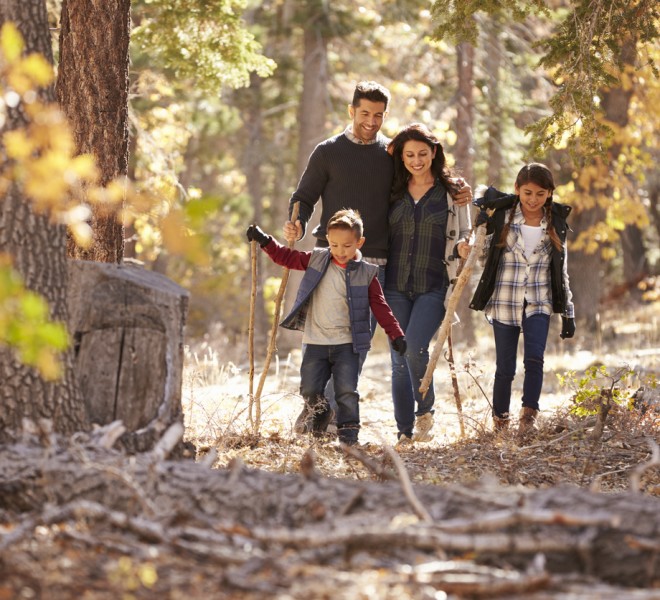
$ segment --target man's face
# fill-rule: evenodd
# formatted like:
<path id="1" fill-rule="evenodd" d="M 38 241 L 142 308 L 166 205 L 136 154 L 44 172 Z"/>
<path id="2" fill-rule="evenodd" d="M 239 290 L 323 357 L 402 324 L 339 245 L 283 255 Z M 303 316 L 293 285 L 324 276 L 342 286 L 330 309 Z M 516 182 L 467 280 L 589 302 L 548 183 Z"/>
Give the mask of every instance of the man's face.
<path id="1" fill-rule="evenodd" d="M 363 98 L 359 102 L 358 106 L 349 105 L 349 114 L 352 120 L 352 127 L 354 135 L 364 142 L 368 142 L 374 139 L 381 127 L 386 115 L 386 108 L 384 102 L 373 102 Z"/>
<path id="2" fill-rule="evenodd" d="M 365 237 L 358 238 L 353 230 L 347 229 L 333 228 L 327 232 L 327 238 L 331 254 L 335 261 L 341 265 L 345 265 L 356 256 L 357 250 L 364 244 Z"/>

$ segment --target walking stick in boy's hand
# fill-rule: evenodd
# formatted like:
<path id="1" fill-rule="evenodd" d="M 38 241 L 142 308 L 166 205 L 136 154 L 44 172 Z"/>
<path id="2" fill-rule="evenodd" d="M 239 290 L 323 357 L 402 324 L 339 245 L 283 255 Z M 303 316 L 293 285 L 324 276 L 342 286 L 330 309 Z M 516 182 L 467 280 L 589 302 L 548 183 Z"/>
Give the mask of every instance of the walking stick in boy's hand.
<path id="1" fill-rule="evenodd" d="M 253 240 L 250 244 L 251 260 L 251 290 L 248 335 L 249 380 L 249 398 L 248 415 L 251 426 L 254 426 L 252 412 L 253 412 L 254 396 L 253 392 L 254 388 L 254 336 L 255 316 L 257 281 L 257 242 Z"/>
<path id="2" fill-rule="evenodd" d="M 420 385 L 419 390 L 422 395 L 425 396 L 430 386 L 432 376 L 443 348 L 444 343 L 448 336 L 450 329 L 454 313 L 463 290 L 472 272 L 474 264 L 481 253 L 485 241 L 486 233 L 486 223 L 477 227 L 477 235 L 475 243 L 471 248 L 469 255 L 448 300 L 445 316 L 439 330 L 438 337 L 429 360 L 426 371 Z"/>
<path id="3" fill-rule="evenodd" d="M 281 283 L 275 301 L 275 305 L 274 316 L 267 353 L 263 369 L 260 378 L 255 396 L 255 403 L 256 413 L 253 425 L 253 433 L 258 434 L 260 425 L 261 411 L 261 405 L 260 400 L 269 367 L 276 345 L 276 338 L 281 312 L 281 307 L 289 276 L 289 268 L 283 268 Z M 294 224 L 297 221 L 299 213 L 299 203 L 295 202 L 292 209 L 291 220 Z M 289 248 L 293 247 L 295 242 L 289 240 L 288 244 Z"/>

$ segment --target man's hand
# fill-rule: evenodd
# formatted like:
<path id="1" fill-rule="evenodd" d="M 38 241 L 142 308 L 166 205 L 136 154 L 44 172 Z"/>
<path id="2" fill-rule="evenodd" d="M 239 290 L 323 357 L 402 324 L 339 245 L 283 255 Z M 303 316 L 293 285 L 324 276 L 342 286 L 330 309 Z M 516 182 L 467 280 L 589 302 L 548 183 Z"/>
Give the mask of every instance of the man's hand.
<path id="1" fill-rule="evenodd" d="M 262 248 L 268 244 L 272 238 L 264 232 L 255 224 L 249 226 L 246 232 L 246 236 L 249 242 L 254 241 L 258 243 Z"/>
<path id="2" fill-rule="evenodd" d="M 454 203 L 459 206 L 463 206 L 469 204 L 472 200 L 473 195 L 471 186 L 462 178 L 456 178 L 449 180 L 457 186 L 458 190 L 454 193 L 452 195 Z"/>
<path id="3" fill-rule="evenodd" d="M 407 343 L 404 336 L 401 336 L 391 341 L 393 349 L 401 355 L 401 356 L 405 355 L 407 348 Z"/>
<path id="4" fill-rule="evenodd" d="M 562 316 L 562 330 L 560 334 L 560 338 L 563 339 L 571 338 L 574 336 L 576 328 L 574 318 L 570 318 Z"/>
<path id="5" fill-rule="evenodd" d="M 302 226 L 300 220 L 297 220 L 295 223 L 288 221 L 284 224 L 283 229 L 283 235 L 285 239 L 289 242 L 295 242 L 301 239 L 302 235 Z"/>

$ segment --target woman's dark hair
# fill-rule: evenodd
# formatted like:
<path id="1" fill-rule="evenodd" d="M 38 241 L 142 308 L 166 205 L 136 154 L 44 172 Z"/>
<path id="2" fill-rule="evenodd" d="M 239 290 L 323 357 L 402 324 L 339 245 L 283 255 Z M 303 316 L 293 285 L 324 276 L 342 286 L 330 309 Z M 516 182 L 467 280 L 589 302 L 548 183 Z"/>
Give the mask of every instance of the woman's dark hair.
<path id="1" fill-rule="evenodd" d="M 529 183 L 533 183 L 550 192 L 544 206 L 545 216 L 547 224 L 547 233 L 554 247 L 558 250 L 562 250 L 562 244 L 556 232 L 552 219 L 552 193 L 555 189 L 554 178 L 551 171 L 546 165 L 539 163 L 530 163 L 521 168 L 516 178 L 515 185 L 518 188 Z M 498 245 L 498 247 L 505 247 L 510 225 L 513 220 L 518 200 L 510 212 L 509 217 L 503 229 Z"/>
<path id="2" fill-rule="evenodd" d="M 401 130 L 391 141 L 388 146 L 388 151 L 394 158 L 394 177 L 390 202 L 394 202 L 400 199 L 405 193 L 411 174 L 405 167 L 402 156 L 404 146 L 408 141 L 413 140 L 427 144 L 430 148 L 436 150 L 435 156 L 432 161 L 431 170 L 435 178 L 439 178 L 447 191 L 451 193 L 456 191 L 456 186 L 450 182 L 451 172 L 447 166 L 443 148 L 436 136 L 424 125 L 420 123 L 412 123 Z"/>

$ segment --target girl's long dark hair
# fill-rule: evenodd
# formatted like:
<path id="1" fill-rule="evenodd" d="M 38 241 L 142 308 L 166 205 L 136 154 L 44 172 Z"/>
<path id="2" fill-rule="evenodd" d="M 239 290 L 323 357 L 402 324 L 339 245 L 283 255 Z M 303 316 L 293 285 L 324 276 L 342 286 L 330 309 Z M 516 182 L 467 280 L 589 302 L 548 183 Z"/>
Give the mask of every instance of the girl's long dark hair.
<path id="1" fill-rule="evenodd" d="M 542 188 L 550 191 L 550 194 L 546 201 L 544 208 L 545 216 L 547 224 L 547 233 L 554 247 L 558 250 L 562 250 L 562 244 L 556 232 L 552 219 L 551 206 L 552 208 L 552 193 L 555 188 L 554 179 L 552 173 L 548 167 L 540 163 L 529 163 L 520 170 L 515 181 L 515 186 L 518 188 L 530 182 L 535 184 Z M 510 211 L 507 221 L 503 229 L 498 245 L 498 247 L 505 247 L 509 230 L 515 214 L 515 210 L 519 200 L 519 198 Z"/>
<path id="2" fill-rule="evenodd" d="M 437 149 L 431 165 L 431 171 L 435 178 L 439 179 L 447 191 L 451 193 L 456 191 L 456 186 L 450 182 L 451 172 L 447 166 L 443 148 L 440 142 L 432 132 L 424 125 L 420 123 L 412 123 L 400 131 L 390 142 L 388 146 L 388 151 L 394 158 L 394 177 L 390 201 L 394 202 L 402 198 L 406 190 L 411 175 L 404 165 L 402 154 L 405 143 L 411 140 L 419 141 L 426 144 L 432 149 Z"/>

